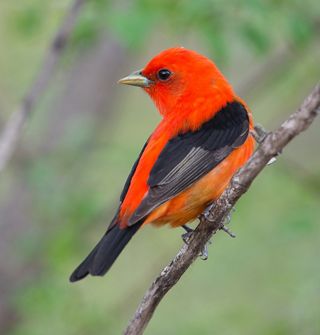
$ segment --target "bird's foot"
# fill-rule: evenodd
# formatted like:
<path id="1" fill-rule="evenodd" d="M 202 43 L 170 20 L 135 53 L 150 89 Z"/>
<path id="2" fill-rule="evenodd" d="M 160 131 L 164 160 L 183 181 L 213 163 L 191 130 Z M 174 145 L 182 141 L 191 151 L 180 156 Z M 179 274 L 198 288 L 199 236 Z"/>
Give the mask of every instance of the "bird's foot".
<path id="1" fill-rule="evenodd" d="M 209 240 L 204 246 L 199 255 L 199 256 L 201 260 L 207 260 L 208 258 L 208 248 L 210 244 L 212 244 L 211 240 Z"/>
<path id="2" fill-rule="evenodd" d="M 219 229 L 227 233 L 230 237 L 234 238 L 237 236 L 232 232 L 231 232 L 229 228 L 225 227 L 230 223 L 231 219 L 231 215 L 235 210 L 235 208 L 233 207 L 226 217 L 222 227 Z M 201 217 L 208 221 L 212 220 L 212 216 L 211 212 L 214 207 L 215 207 L 215 203 L 214 203 L 210 205 L 209 205 L 200 217 L 200 221 L 201 219 Z"/>
<path id="3" fill-rule="evenodd" d="M 183 242 L 188 245 L 191 237 L 193 233 L 193 231 L 189 232 L 187 232 L 181 235 Z"/>
<path id="4" fill-rule="evenodd" d="M 200 222 L 203 219 L 210 222 L 213 220 L 212 215 L 212 211 L 216 205 L 217 204 L 213 203 L 209 205 L 199 217 Z"/>
<path id="5" fill-rule="evenodd" d="M 235 238 L 236 236 L 231 230 L 224 225 L 225 226 L 223 226 L 219 229 L 221 230 L 228 234 L 230 237 Z"/>
<path id="6" fill-rule="evenodd" d="M 252 135 L 258 144 L 261 144 L 264 140 L 268 133 L 265 128 L 261 125 L 260 124 L 256 124 L 253 130 L 250 131 Z M 268 165 L 270 165 L 276 162 L 276 158 L 280 153 L 281 155 L 281 151 L 277 153 L 276 156 L 272 157 L 267 164 Z"/>
<path id="7" fill-rule="evenodd" d="M 256 141 L 257 143 L 261 144 L 265 138 L 267 136 L 268 132 L 262 125 L 258 124 L 256 124 L 254 128 L 250 132 Z"/>
<path id="8" fill-rule="evenodd" d="M 230 222 L 231 220 L 232 212 L 236 211 L 235 210 L 234 206 L 229 213 L 227 215 L 224 222 L 222 227 L 219 229 L 221 230 L 228 234 L 230 237 L 235 238 L 236 236 L 227 226 Z"/>
<path id="9" fill-rule="evenodd" d="M 188 245 L 191 237 L 194 231 L 193 229 L 185 225 L 182 225 L 182 228 L 187 232 L 181 235 L 183 242 Z M 208 246 L 213 242 L 209 241 L 205 244 L 205 245 L 201 252 L 200 251 L 199 257 L 203 260 L 207 260 L 208 258 Z"/>

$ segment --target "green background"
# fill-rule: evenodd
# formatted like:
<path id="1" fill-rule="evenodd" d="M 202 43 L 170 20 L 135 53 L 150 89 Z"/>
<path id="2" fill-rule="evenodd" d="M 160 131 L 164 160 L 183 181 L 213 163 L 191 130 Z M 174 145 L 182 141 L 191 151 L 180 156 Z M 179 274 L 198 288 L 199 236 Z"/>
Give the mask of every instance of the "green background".
<path id="1" fill-rule="evenodd" d="M 297 107 L 320 78 L 319 2 L 315 0 L 297 1 L 221 1 L 162 1 L 158 0 L 113 1 L 90 0 L 82 9 L 70 42 L 47 91 L 28 120 L 13 158 L 1 175 L 0 202 L 0 333 L 14 335 L 120 334 L 131 317 L 143 294 L 154 278 L 182 246 L 181 229 L 147 227 L 136 235 L 105 278 L 89 278 L 71 286 L 67 277 L 100 237 L 113 215 L 123 183 L 144 142 L 160 118 L 148 97 L 140 89 L 116 86 L 117 79 L 143 66 L 154 55 L 166 48 L 179 45 L 196 50 L 212 58 L 252 109 L 255 121 L 272 130 Z M 217 234 L 209 250 L 209 259 L 194 264 L 161 303 L 145 333 L 150 335 L 167 334 L 264 334 L 269 335 L 320 334 L 320 267 L 318 259 L 320 248 L 320 196 L 319 119 L 308 131 L 292 142 L 274 164 L 266 168 L 237 205 L 230 227 L 238 236 L 234 240 L 222 233 Z M 0 2 L 0 121 L 1 129 L 20 102 L 42 64 L 50 42 L 70 7 L 71 1 L 16 0 Z"/>

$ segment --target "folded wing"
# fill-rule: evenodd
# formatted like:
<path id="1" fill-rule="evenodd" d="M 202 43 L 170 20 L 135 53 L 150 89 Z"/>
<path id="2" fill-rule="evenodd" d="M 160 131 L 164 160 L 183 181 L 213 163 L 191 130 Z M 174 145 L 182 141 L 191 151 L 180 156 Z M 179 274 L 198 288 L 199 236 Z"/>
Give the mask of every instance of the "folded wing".
<path id="1" fill-rule="evenodd" d="M 129 225 L 133 225 L 146 216 L 154 209 L 177 195 L 209 172 L 221 162 L 236 148 L 244 143 L 249 133 L 249 120 L 247 112 L 243 105 L 238 102 L 233 102 L 228 104 L 216 114 L 213 118 L 202 125 L 200 129 L 183 133 L 171 139 L 164 148 L 151 171 L 148 183 L 150 189 L 140 205 L 131 217 L 129 221 Z"/>

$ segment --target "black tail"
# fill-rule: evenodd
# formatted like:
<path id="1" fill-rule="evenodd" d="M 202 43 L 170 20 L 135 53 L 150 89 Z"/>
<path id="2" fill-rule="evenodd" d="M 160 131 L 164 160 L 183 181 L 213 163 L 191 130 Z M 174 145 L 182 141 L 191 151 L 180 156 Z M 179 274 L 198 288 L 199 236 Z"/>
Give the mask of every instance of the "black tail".
<path id="1" fill-rule="evenodd" d="M 103 276 L 110 268 L 123 249 L 142 224 L 142 223 L 138 222 L 132 226 L 122 229 L 118 225 L 114 225 L 111 229 L 109 229 L 103 237 L 91 252 L 86 258 L 75 270 L 70 277 L 70 281 L 73 282 L 80 280 L 90 274 L 94 276 Z"/>

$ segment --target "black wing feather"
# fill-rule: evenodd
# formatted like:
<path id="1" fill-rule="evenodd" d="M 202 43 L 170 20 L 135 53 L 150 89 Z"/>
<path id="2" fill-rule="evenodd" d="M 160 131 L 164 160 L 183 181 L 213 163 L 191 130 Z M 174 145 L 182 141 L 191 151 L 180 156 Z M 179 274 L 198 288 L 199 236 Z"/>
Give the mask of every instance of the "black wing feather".
<path id="1" fill-rule="evenodd" d="M 229 103 L 210 120 L 203 124 L 201 128 L 194 132 L 190 131 L 185 133 L 180 134 L 169 141 L 159 156 L 150 174 L 148 182 L 150 189 L 140 205 L 129 221 L 129 225 L 133 225 L 151 212 L 155 208 L 177 195 L 209 172 L 231 153 L 234 149 L 244 143 L 249 133 L 249 121 L 247 112 L 243 105 L 238 102 Z"/>

